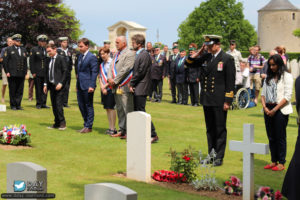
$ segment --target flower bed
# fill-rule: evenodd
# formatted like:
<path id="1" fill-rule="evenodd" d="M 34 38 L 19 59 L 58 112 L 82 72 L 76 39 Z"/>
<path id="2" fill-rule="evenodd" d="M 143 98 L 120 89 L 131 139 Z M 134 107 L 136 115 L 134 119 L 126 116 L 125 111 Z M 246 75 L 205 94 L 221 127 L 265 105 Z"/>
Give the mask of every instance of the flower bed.
<path id="1" fill-rule="evenodd" d="M 11 125 L 9 126 L 4 126 L 2 130 L 0 132 L 0 142 L 1 144 L 20 145 L 26 145 L 30 143 L 31 141 L 30 136 L 32 135 L 26 130 L 26 126 L 24 125 L 17 126 L 15 125 Z"/>

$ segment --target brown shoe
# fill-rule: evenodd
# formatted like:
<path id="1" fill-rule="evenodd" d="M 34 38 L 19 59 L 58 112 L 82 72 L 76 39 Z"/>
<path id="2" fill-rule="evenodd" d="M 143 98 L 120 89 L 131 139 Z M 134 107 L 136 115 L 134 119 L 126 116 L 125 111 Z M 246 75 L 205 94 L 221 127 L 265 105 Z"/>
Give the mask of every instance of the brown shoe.
<path id="1" fill-rule="evenodd" d="M 79 130 L 76 131 L 80 133 L 81 133 L 81 130 L 82 132 L 85 128 L 85 127 Z"/>
<path id="2" fill-rule="evenodd" d="M 158 136 L 153 137 L 151 139 L 151 143 L 155 143 L 159 140 Z"/>
<path id="3" fill-rule="evenodd" d="M 113 134 L 112 133 L 111 137 L 120 137 L 121 136 L 121 132 L 117 132 L 119 133 Z"/>
<path id="4" fill-rule="evenodd" d="M 127 139 L 127 135 L 125 134 L 126 135 L 122 135 L 121 134 L 120 139 Z"/>
<path id="5" fill-rule="evenodd" d="M 66 124 L 61 124 L 63 125 L 60 125 L 58 129 L 62 131 L 66 129 L 66 127 L 67 129 Z"/>
<path id="6" fill-rule="evenodd" d="M 84 134 L 92 132 L 92 129 L 88 128 L 84 128 L 80 133 Z"/>

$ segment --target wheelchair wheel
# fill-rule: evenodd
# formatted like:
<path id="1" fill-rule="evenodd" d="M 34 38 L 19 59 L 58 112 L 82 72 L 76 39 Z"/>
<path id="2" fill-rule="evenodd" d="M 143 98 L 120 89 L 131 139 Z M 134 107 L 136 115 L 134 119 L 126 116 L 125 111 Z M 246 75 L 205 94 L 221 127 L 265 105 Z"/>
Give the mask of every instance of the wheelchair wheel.
<path id="1" fill-rule="evenodd" d="M 237 109 L 246 109 L 248 106 L 250 102 L 250 95 L 247 89 L 245 88 L 241 88 L 241 90 L 240 88 L 236 94 L 235 98 L 237 107 L 239 108 Z"/>

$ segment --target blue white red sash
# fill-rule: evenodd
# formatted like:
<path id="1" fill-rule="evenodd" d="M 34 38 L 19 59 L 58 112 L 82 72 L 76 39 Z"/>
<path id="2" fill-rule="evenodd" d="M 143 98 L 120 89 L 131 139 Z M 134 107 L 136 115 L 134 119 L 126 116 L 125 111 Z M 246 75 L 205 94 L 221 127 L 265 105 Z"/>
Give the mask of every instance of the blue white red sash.
<path id="1" fill-rule="evenodd" d="M 100 65 L 100 69 L 102 82 L 104 85 L 107 84 L 107 74 L 104 64 L 104 63 L 103 61 Z"/>
<path id="2" fill-rule="evenodd" d="M 118 59 L 118 57 L 120 54 L 120 53 L 119 51 L 116 55 L 115 60 L 114 58 L 112 72 L 113 78 L 115 78 L 117 76 L 116 63 Z M 130 70 L 129 74 L 119 85 L 119 87 L 121 87 L 127 84 L 131 79 L 133 74 L 133 70 Z"/>

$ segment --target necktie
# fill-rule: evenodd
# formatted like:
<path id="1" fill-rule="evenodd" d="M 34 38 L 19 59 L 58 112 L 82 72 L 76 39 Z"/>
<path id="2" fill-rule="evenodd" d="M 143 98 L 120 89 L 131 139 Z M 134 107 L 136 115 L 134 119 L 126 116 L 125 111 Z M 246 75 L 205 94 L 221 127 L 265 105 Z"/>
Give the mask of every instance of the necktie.
<path id="1" fill-rule="evenodd" d="M 54 63 L 55 59 L 53 58 L 51 58 L 50 74 L 50 82 L 54 82 Z"/>
<path id="2" fill-rule="evenodd" d="M 212 57 L 211 61 L 212 63 L 215 58 L 215 55 L 212 54 Z"/>
<path id="3" fill-rule="evenodd" d="M 18 52 L 21 57 L 21 52 L 20 47 L 17 47 Z"/>

